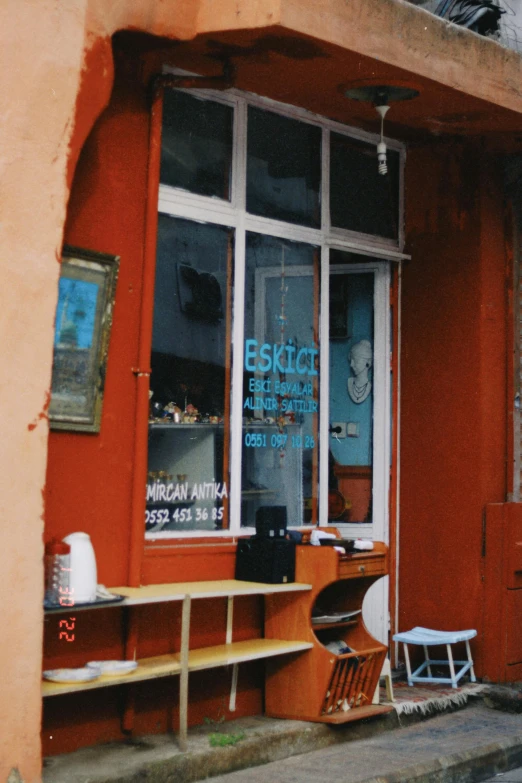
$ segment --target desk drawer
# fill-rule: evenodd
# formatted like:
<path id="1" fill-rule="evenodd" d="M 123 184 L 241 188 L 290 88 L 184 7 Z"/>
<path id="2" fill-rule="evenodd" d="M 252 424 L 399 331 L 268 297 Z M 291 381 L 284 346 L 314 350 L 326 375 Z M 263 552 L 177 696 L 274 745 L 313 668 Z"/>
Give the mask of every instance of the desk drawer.
<path id="1" fill-rule="evenodd" d="M 384 575 L 387 573 L 386 566 L 386 558 L 384 554 L 379 554 L 371 556 L 340 557 L 338 567 L 339 578 L 343 579 L 352 578 L 358 578 L 375 575 Z"/>

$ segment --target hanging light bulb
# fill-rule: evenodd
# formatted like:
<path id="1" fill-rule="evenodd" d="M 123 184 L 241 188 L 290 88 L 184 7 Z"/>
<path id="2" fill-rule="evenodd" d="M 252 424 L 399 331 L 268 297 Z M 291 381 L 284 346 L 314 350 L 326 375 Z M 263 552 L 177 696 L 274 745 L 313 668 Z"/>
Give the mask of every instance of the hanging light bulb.
<path id="1" fill-rule="evenodd" d="M 350 85 L 342 85 L 341 88 L 347 97 L 356 101 L 372 103 L 381 119 L 380 132 L 380 139 L 377 145 L 378 171 L 380 175 L 386 175 L 388 170 L 387 161 L 387 149 L 384 139 L 384 119 L 390 107 L 389 103 L 410 100 L 419 95 L 419 91 L 407 85 L 389 85 L 367 81 L 355 82 Z"/>
<path id="2" fill-rule="evenodd" d="M 387 148 L 384 139 L 384 119 L 389 109 L 389 105 L 384 104 L 382 105 L 376 105 L 375 108 L 381 119 L 380 136 L 380 140 L 377 146 L 378 169 L 378 173 L 383 176 L 387 174 L 388 169 L 387 164 Z"/>

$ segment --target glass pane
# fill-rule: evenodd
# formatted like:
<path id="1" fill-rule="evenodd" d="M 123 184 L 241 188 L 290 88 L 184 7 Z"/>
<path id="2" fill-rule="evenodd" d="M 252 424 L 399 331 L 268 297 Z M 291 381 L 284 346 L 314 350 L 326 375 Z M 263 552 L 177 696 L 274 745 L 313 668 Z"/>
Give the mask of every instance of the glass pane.
<path id="1" fill-rule="evenodd" d="M 228 452 L 230 400 L 230 349 L 233 231 L 225 227 L 204 224 L 159 215 L 150 390 L 150 410 L 146 530 L 214 530 L 228 527 Z"/>
<path id="2" fill-rule="evenodd" d="M 243 414 L 242 491 L 241 525 L 255 526 L 257 510 L 269 506 L 284 507 L 289 526 L 317 521 L 318 479 L 318 423 L 319 358 L 318 335 L 319 273 L 319 251 L 312 246 L 249 233 L 246 246 L 245 344 L 244 363 Z"/>
<path id="3" fill-rule="evenodd" d="M 230 189 L 233 129 L 233 107 L 200 98 L 167 88 L 164 92 L 160 183 L 181 188 L 200 195 L 213 196 L 222 199 L 230 199 Z"/>
<path id="4" fill-rule="evenodd" d="M 253 107 L 248 108 L 247 155 L 247 212 L 292 223 L 315 227 L 320 227 L 321 129 L 317 127 Z"/>
<path id="5" fill-rule="evenodd" d="M 372 522 L 373 408 L 373 393 L 372 376 L 374 333 L 374 273 L 357 273 L 339 272 L 330 275 L 330 383 L 329 416 L 330 427 L 329 448 L 329 521 L 338 523 L 347 522 Z"/>
<path id="6" fill-rule="evenodd" d="M 376 146 L 344 135 L 332 133 L 330 155 L 330 205 L 332 226 L 358 232 L 394 239 L 398 238 L 399 200 L 399 176 L 400 156 L 396 150 L 387 150 L 388 174 L 384 176 L 378 173 Z"/>

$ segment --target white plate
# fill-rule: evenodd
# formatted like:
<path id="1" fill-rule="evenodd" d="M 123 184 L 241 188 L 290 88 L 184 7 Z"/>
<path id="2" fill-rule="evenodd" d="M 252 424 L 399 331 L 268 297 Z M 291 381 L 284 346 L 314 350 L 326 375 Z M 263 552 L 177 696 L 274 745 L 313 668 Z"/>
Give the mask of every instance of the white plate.
<path id="1" fill-rule="evenodd" d="M 97 679 L 100 675 L 100 671 L 95 669 L 85 667 L 83 668 L 66 668 L 51 670 L 47 670 L 43 672 L 43 679 L 59 683 L 75 683 L 88 682 Z"/>
<path id="2" fill-rule="evenodd" d="M 118 660 L 108 660 L 104 661 L 91 661 L 86 664 L 86 666 L 89 670 L 96 671 L 98 674 L 115 676 L 127 674 L 133 671 L 137 668 L 138 664 L 136 661 Z"/>

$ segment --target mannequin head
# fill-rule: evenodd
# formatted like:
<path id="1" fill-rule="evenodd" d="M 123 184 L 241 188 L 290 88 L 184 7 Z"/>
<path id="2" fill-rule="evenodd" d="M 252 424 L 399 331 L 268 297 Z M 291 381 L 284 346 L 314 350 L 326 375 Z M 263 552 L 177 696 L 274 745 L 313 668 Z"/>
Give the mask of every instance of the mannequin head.
<path id="1" fill-rule="evenodd" d="M 349 353 L 349 362 L 353 375 L 349 377 L 347 385 L 349 396 L 355 404 L 359 404 L 365 401 L 370 395 L 372 384 L 368 376 L 369 369 L 371 368 L 373 360 L 372 346 L 369 340 L 363 339 L 352 346 Z"/>
<path id="2" fill-rule="evenodd" d="M 373 353 L 371 344 L 369 340 L 363 339 L 352 346 L 349 353 L 349 363 L 353 373 L 357 377 L 367 372 L 372 365 L 373 357 Z"/>

